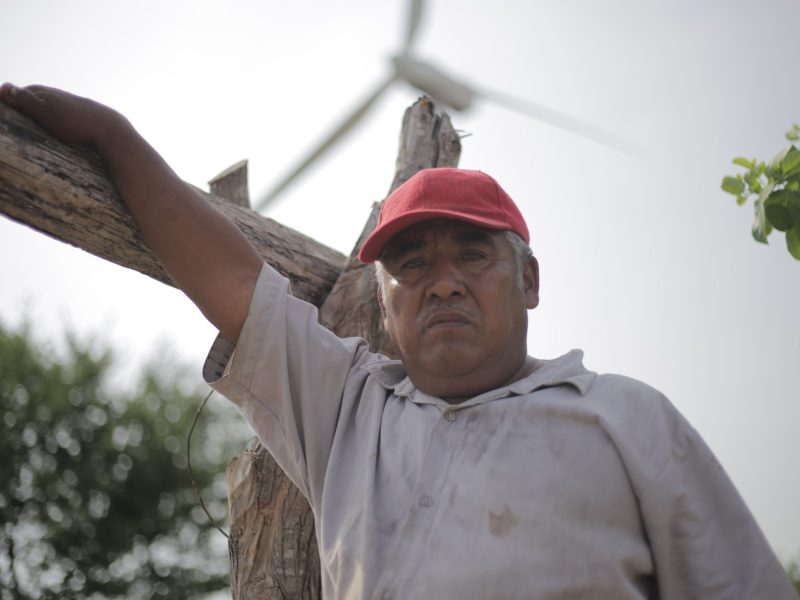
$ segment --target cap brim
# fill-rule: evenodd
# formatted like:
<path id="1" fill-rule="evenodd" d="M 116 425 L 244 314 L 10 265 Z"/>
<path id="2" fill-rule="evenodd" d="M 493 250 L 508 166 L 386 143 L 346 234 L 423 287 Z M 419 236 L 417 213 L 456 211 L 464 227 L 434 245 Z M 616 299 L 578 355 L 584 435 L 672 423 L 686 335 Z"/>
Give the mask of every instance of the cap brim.
<path id="1" fill-rule="evenodd" d="M 463 221 L 487 228 L 502 230 L 509 229 L 508 223 L 485 218 L 479 218 L 473 215 L 451 210 L 424 209 L 406 213 L 376 228 L 369 236 L 360 249 L 358 257 L 362 263 L 370 263 L 379 259 L 387 242 L 401 231 L 415 224 L 425 221 L 440 218 L 453 219 Z"/>

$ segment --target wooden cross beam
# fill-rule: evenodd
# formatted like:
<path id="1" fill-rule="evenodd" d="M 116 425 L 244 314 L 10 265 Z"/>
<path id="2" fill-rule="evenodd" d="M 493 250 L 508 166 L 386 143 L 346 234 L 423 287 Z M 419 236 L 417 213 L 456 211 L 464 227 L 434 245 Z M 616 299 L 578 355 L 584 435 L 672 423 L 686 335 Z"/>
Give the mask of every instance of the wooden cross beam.
<path id="1" fill-rule="evenodd" d="M 86 150 L 68 146 L 54 139 L 32 122 L 0 102 L 0 213 L 60 240 L 122 266 L 136 270 L 169 285 L 175 285 L 155 256 L 144 246 L 136 224 L 113 186 L 99 157 Z M 226 215 L 243 231 L 263 259 L 292 280 L 293 294 L 317 305 L 321 303 L 339 276 L 345 257 L 320 243 L 259 214 L 197 189 L 219 210 Z"/>
<path id="2" fill-rule="evenodd" d="M 165 283 L 174 285 L 156 258 L 144 246 L 136 225 L 111 183 L 100 158 L 90 152 L 66 146 L 51 137 L 30 121 L 0 102 L 0 213 L 53 237 L 125 267 L 132 268 Z M 321 598 L 320 566 L 312 512 L 305 499 L 256 440 L 228 466 L 230 524 L 231 590 L 234 599 Z M 238 164 L 219 175 L 210 183 L 215 196 L 198 190 L 245 233 L 261 257 L 292 281 L 293 294 L 320 307 L 320 320 L 340 336 L 361 336 L 368 340 L 372 350 L 394 355 L 376 300 L 376 287 L 373 266 L 358 263 L 357 250 L 376 224 L 380 205 L 376 203 L 349 258 L 246 208 L 246 165 Z M 390 192 L 422 168 L 457 166 L 461 143 L 447 116 L 437 114 L 431 101 L 423 97 L 405 111 L 394 178 Z"/>

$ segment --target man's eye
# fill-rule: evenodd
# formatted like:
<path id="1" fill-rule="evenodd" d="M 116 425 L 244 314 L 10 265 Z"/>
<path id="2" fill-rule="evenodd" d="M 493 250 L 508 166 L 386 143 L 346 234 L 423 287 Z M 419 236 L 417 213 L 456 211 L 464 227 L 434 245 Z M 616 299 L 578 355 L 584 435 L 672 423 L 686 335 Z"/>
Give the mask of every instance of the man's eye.
<path id="1" fill-rule="evenodd" d="M 475 250 L 469 250 L 462 253 L 462 260 L 469 261 L 477 261 L 486 259 L 486 255 L 482 252 Z"/>
<path id="2" fill-rule="evenodd" d="M 401 268 L 404 270 L 421 268 L 424 264 L 423 260 L 419 258 L 415 258 L 404 261 L 401 265 Z"/>

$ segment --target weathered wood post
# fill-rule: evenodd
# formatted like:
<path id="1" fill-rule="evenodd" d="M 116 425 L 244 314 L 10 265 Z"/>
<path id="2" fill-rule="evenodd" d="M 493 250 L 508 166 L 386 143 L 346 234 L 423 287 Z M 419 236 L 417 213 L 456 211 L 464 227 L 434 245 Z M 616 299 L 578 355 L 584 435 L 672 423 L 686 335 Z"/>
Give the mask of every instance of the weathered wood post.
<path id="1" fill-rule="evenodd" d="M 242 160 L 229 167 L 208 182 L 211 194 L 218 197 L 229 201 L 239 206 L 247 208 L 251 208 L 248 185 L 248 160 Z"/>
<path id="2" fill-rule="evenodd" d="M 145 248 L 133 218 L 121 201 L 97 155 L 59 143 L 27 119 L 0 102 L 0 213 L 50 236 L 128 268 L 132 268 L 169 285 L 175 285 L 156 258 Z M 320 571 L 313 516 L 306 501 L 257 442 L 230 464 L 228 472 L 231 525 L 231 590 L 235 599 L 320 598 Z M 358 335 L 368 339 L 373 350 L 392 354 L 376 301 L 373 267 L 359 264 L 355 254 L 376 223 L 380 205 L 376 204 L 350 257 L 346 260 L 340 253 L 248 209 L 246 189 L 246 164 L 238 163 L 212 180 L 212 195 L 196 190 L 235 223 L 252 242 L 260 256 L 292 281 L 293 294 L 320 307 L 320 320 L 342 336 Z M 395 175 L 391 190 L 425 167 L 457 165 L 461 144 L 446 115 L 436 115 L 433 103 L 423 97 L 405 112 Z M 232 202 L 218 196 L 232 197 Z"/>
<path id="3" fill-rule="evenodd" d="M 159 262 L 143 244 L 139 231 L 129 211 L 120 200 L 101 160 L 92 152 L 68 146 L 54 139 L 32 122 L 0 102 L 0 213 L 52 237 L 122 266 L 133 269 L 169 285 L 175 285 Z M 339 275 L 345 259 L 340 253 L 253 211 L 206 193 L 198 189 L 197 193 L 203 196 L 238 226 L 262 258 L 292 280 L 293 294 L 317 305 L 326 297 Z"/>

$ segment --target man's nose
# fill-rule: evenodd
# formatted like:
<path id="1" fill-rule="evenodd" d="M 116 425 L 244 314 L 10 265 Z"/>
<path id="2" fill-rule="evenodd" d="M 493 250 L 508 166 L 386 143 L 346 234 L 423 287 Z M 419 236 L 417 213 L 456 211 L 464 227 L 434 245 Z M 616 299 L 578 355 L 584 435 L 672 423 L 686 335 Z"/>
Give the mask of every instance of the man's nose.
<path id="1" fill-rule="evenodd" d="M 453 296 L 459 296 L 464 295 L 465 289 L 462 274 L 457 265 L 452 260 L 444 259 L 440 259 L 433 262 L 430 266 L 428 272 L 428 283 L 426 292 L 429 297 L 436 297 L 440 299 L 447 299 Z"/>

